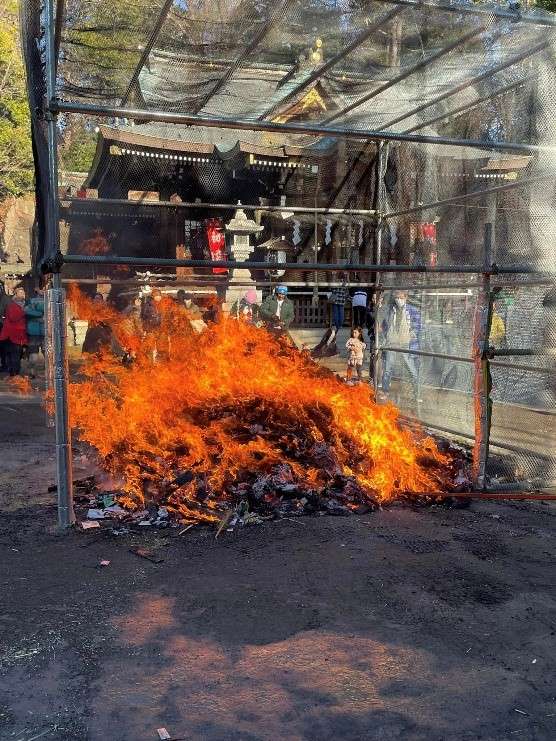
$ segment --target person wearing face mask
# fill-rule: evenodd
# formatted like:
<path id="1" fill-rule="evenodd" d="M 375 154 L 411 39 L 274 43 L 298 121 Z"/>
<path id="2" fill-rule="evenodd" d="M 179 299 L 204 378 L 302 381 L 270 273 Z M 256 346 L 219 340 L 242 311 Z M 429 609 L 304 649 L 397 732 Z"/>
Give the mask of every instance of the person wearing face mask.
<path id="1" fill-rule="evenodd" d="M 275 290 L 275 294 L 267 297 L 260 308 L 260 314 L 270 330 L 278 334 L 286 333 L 294 318 L 293 302 L 287 296 L 288 290 L 286 286 L 280 285 Z"/>
<path id="2" fill-rule="evenodd" d="M 383 332 L 386 346 L 404 349 L 417 349 L 421 323 L 419 311 L 407 303 L 407 293 L 403 291 L 394 291 L 393 300 L 383 324 Z M 418 369 L 415 356 L 405 352 L 386 351 L 384 355 L 382 382 L 382 388 L 385 393 L 389 393 L 392 376 L 398 363 L 406 367 L 409 372 L 414 399 L 417 400 L 418 393 Z"/>

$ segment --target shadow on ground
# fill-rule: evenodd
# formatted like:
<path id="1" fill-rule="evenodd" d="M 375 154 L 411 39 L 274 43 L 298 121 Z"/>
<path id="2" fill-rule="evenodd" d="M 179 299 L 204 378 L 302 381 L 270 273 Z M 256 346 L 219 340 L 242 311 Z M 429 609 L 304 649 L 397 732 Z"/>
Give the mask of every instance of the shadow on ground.
<path id="1" fill-rule="evenodd" d="M 541 504 L 476 503 L 469 509 L 391 509 L 360 517 L 319 517 L 268 523 L 214 539 L 214 532 L 198 528 L 178 537 L 175 529 L 141 535 L 165 560 L 156 565 L 128 552 L 140 536 L 113 536 L 94 533 L 58 536 L 52 528 L 56 505 L 44 494 L 52 476 L 48 463 L 52 442 L 39 417 L 28 409 L 2 425 L 0 442 L 18 440 L 18 456 L 32 443 L 34 455 L 45 455 L 44 475 L 25 478 L 20 492 L 3 493 L 11 505 L 0 520 L 1 663 L 0 682 L 0 739 L 28 741 L 34 737 L 62 741 L 148 741 L 163 726 L 176 738 L 243 741 L 357 739 L 402 739 L 409 741 L 551 739 L 556 737 L 554 687 L 556 596 L 553 574 L 555 550 L 554 509 Z M 18 424 L 25 425 L 28 437 L 18 436 Z M 99 559 L 111 560 L 107 568 L 98 568 Z M 44 498 L 42 508 L 34 503 L 38 494 Z"/>

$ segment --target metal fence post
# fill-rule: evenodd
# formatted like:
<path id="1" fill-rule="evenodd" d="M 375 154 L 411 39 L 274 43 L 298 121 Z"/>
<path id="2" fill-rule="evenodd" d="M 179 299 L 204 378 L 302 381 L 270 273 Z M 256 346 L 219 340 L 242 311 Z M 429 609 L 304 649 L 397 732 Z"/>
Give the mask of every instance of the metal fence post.
<path id="1" fill-rule="evenodd" d="M 67 527 L 75 523 L 75 517 L 73 505 L 73 490 L 71 433 L 69 424 L 68 399 L 67 326 L 65 304 L 65 291 L 61 286 L 61 278 L 58 272 L 53 279 L 53 287 L 49 292 L 49 299 L 52 309 L 53 365 L 53 385 L 55 409 L 56 457 L 58 504 L 58 522 L 60 527 Z"/>
<path id="2" fill-rule="evenodd" d="M 49 291 L 48 302 L 51 308 L 53 385 L 55 412 L 56 462 L 58 500 L 58 522 L 60 527 L 67 527 L 74 523 L 71 439 L 68 409 L 68 368 L 66 348 L 66 336 L 67 330 L 65 310 L 65 292 L 62 287 L 60 271 L 61 261 L 57 264 L 56 257 L 60 252 L 57 141 L 57 126 L 56 115 L 51 111 L 56 91 L 54 7 L 53 0 L 47 0 L 45 4 L 45 46 L 47 101 L 45 116 L 47 129 L 49 189 L 46 205 L 46 248 L 45 253 L 50 264 L 48 271 L 53 273 L 52 287 Z"/>
<path id="3" fill-rule="evenodd" d="M 490 394 L 492 385 L 488 352 L 488 347 L 492 314 L 491 269 L 492 261 L 492 243 L 493 223 L 485 223 L 484 240 L 484 269 L 481 287 L 478 292 L 477 303 L 475 311 L 472 352 L 474 365 L 474 410 L 475 434 L 473 452 L 473 472 L 474 484 L 477 490 L 484 490 L 486 483 L 486 472 L 489 449 L 489 443 L 491 423 L 492 403 Z"/>
<path id="4" fill-rule="evenodd" d="M 45 387 L 46 409 L 46 423 L 47 427 L 54 427 L 53 405 L 52 407 L 54 391 L 54 370 L 53 347 L 53 301 L 54 295 L 50 287 L 45 292 L 45 308 L 44 319 L 45 329 L 44 346 L 45 368 Z"/>
<path id="5" fill-rule="evenodd" d="M 378 175 L 377 182 L 377 197 L 376 201 L 377 209 L 376 236 L 375 263 L 380 266 L 382 259 L 382 234 L 385 222 L 383 218 L 384 208 L 385 192 L 384 177 L 386 172 L 388 157 L 389 143 L 381 141 L 378 146 L 378 152 L 377 171 Z M 379 308 L 379 299 L 380 293 L 379 286 L 381 274 L 376 272 L 374 295 L 375 300 L 374 309 L 374 335 L 370 355 L 370 375 L 376 395 L 379 381 L 378 375 L 379 361 L 379 333 L 380 329 Z"/>

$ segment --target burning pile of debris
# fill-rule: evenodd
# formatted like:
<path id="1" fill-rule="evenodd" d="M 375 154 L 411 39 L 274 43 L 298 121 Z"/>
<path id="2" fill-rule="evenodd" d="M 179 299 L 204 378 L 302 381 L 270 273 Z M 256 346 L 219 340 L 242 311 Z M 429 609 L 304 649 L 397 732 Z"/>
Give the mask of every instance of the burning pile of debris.
<path id="1" fill-rule="evenodd" d="M 101 467 L 117 481 L 117 504 L 130 513 L 164 509 L 180 522 L 220 522 L 228 511 L 242 517 L 274 517 L 321 511 L 340 514 L 369 509 L 394 500 L 427 492 L 454 491 L 465 460 L 448 449 L 442 452 L 432 438 L 400 426 L 398 411 L 391 405 L 375 405 L 368 386 L 346 387 L 335 375 L 284 342 L 245 322 L 221 317 L 200 334 L 193 331 L 187 310 L 165 297 L 158 305 L 158 321 L 145 331 L 104 306 L 101 320 L 108 324 L 132 361 L 123 363 L 108 347 L 88 357 L 70 391 L 70 419 L 80 438 L 96 450 Z M 75 290 L 70 297 L 81 318 L 99 322 L 97 307 Z"/>

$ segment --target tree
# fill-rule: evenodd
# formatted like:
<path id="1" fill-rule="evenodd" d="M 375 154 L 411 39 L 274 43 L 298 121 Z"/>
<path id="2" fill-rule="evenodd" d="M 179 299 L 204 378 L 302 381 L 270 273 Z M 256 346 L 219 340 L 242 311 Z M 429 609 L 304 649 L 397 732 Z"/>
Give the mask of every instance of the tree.
<path id="1" fill-rule="evenodd" d="M 95 154 L 97 137 L 93 126 L 86 118 L 80 115 L 66 116 L 60 123 L 60 131 L 58 151 L 60 169 L 64 171 L 88 172 L 90 168 Z"/>
<path id="2" fill-rule="evenodd" d="M 26 82 L 19 41 L 18 23 L 19 19 L 18 12 L 19 0 L 4 0 L 0 9 L 0 201 L 9 195 L 18 195 L 31 189 L 33 185 L 34 169 L 30 134 L 30 116 L 26 92 Z"/>
<path id="3" fill-rule="evenodd" d="M 534 7 L 541 8 L 548 11 L 556 13 L 556 0 L 535 0 L 537 1 L 530 4 Z"/>

